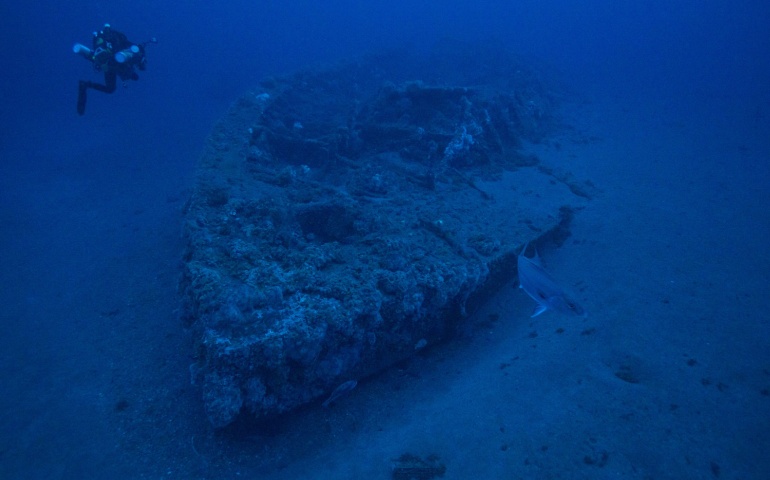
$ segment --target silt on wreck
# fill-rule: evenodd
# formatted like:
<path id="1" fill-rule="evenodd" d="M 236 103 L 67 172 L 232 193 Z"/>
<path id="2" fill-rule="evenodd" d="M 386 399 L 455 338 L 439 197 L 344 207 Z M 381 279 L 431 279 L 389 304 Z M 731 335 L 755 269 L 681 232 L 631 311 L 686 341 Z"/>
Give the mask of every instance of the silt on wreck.
<path id="1" fill-rule="evenodd" d="M 548 235 L 563 235 L 570 216 L 586 202 L 586 196 L 521 151 L 523 142 L 543 142 L 559 127 L 555 94 L 534 72 L 509 54 L 447 47 L 424 56 L 395 52 L 261 82 L 259 87 L 242 95 L 213 129 L 201 159 L 195 189 L 186 208 L 185 236 L 187 241 L 181 285 L 184 320 L 194 334 L 196 353 L 190 376 L 202 388 L 205 411 L 214 428 L 222 428 L 244 416 L 261 420 L 322 399 L 345 381 L 361 379 L 410 356 L 423 347 L 447 339 L 478 303 L 515 274 L 516 250 L 525 243 Z"/>

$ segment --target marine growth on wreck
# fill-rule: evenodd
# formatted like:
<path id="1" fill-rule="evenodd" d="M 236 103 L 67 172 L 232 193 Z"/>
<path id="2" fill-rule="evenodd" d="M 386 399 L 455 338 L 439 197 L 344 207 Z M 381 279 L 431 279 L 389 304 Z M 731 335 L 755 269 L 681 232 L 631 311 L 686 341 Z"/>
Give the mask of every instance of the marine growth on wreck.
<path id="1" fill-rule="evenodd" d="M 523 244 L 565 227 L 573 211 L 586 200 L 521 149 L 523 142 L 541 142 L 558 127 L 555 96 L 533 71 L 511 56 L 449 49 L 423 57 L 399 52 L 268 80 L 241 96 L 213 129 L 200 163 L 197 184 L 186 211 L 187 248 L 182 286 L 185 318 L 194 332 L 197 348 L 191 379 L 202 388 L 206 412 L 214 428 L 224 427 L 242 416 L 268 418 L 307 403 L 324 401 L 339 385 L 368 376 L 448 337 L 478 301 L 515 273 L 516 250 Z"/>

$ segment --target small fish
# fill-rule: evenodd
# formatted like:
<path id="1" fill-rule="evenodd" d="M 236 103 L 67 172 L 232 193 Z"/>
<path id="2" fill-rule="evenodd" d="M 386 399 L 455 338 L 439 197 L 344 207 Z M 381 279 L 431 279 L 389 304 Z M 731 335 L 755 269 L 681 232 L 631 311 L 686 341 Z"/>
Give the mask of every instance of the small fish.
<path id="1" fill-rule="evenodd" d="M 555 310 L 564 313 L 585 317 L 587 313 L 580 305 L 565 292 L 542 266 L 539 255 L 535 251 L 535 256 L 531 258 L 524 256 L 528 246 L 527 242 L 518 257 L 517 266 L 518 270 L 519 286 L 532 298 L 538 303 L 531 317 L 534 317 L 549 309 Z"/>
<path id="2" fill-rule="evenodd" d="M 328 398 L 323 402 L 322 407 L 326 408 L 332 403 L 355 388 L 357 385 L 357 380 L 350 380 L 343 383 L 334 389 Z"/>

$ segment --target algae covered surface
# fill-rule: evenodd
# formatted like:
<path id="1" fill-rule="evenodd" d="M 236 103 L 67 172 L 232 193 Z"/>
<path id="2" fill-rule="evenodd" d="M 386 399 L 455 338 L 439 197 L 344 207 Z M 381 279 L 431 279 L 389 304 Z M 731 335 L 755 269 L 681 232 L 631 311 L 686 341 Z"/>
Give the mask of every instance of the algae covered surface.
<path id="1" fill-rule="evenodd" d="M 462 50 L 450 49 L 424 56 L 396 52 L 266 80 L 237 99 L 212 131 L 199 167 L 197 184 L 187 207 L 185 233 L 188 245 L 182 282 L 185 320 L 195 334 L 195 361 L 190 368 L 192 382 L 202 386 L 206 414 L 214 427 L 225 427 L 240 418 L 267 418 L 323 398 L 344 382 L 364 378 L 451 336 L 470 310 L 503 283 L 515 276 L 515 255 L 522 244 L 547 236 L 563 240 L 570 217 L 587 202 L 586 187 L 540 166 L 536 157 L 521 154 L 524 142 L 541 142 L 560 127 L 557 94 L 533 71 L 514 58 L 496 53 L 464 55 Z"/>

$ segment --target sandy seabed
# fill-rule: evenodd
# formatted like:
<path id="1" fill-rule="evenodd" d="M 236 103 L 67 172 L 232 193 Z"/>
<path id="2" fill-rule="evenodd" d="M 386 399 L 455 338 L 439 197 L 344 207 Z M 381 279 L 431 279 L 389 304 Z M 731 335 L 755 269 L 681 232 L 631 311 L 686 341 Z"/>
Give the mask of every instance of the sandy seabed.
<path id="1" fill-rule="evenodd" d="M 392 462 L 403 454 L 440 457 L 447 479 L 770 478 L 770 324 L 768 320 L 770 281 L 770 119 L 723 99 L 693 108 L 659 99 L 606 95 L 570 105 L 564 118 L 572 127 L 545 144 L 528 146 L 545 164 L 590 181 L 601 191 L 573 221 L 572 235 L 562 247 L 540 251 L 547 268 L 579 297 L 590 314 L 585 320 L 548 312 L 532 320 L 533 302 L 510 283 L 476 314 L 475 327 L 448 344 L 427 349 L 411 361 L 366 381 L 327 410 L 315 405 L 258 428 L 215 434 L 206 422 L 197 388 L 189 383 L 190 342 L 177 317 L 181 211 L 195 165 L 160 135 L 129 158 L 104 159 L 82 148 L 70 156 L 40 147 L 6 154 L 32 158 L 58 156 L 61 169 L 43 172 L 31 165 L 1 176 L 3 320 L 0 478 L 240 478 L 289 479 L 392 478 Z"/>

